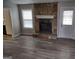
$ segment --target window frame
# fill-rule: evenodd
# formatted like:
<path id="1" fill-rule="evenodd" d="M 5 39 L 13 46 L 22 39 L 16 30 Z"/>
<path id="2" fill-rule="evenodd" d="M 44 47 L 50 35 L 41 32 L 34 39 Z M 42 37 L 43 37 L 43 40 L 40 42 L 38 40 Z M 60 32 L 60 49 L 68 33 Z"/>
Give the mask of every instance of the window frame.
<path id="1" fill-rule="evenodd" d="M 33 29 L 34 25 L 33 27 L 33 10 L 31 9 L 21 9 L 22 21 L 22 27 L 25 29 Z M 22 11 L 24 10 L 31 10 L 32 12 L 32 20 L 27 19 L 27 21 L 32 21 L 32 27 L 30 28 L 28 27 L 24 27 L 24 22 L 23 15 Z"/>
<path id="2" fill-rule="evenodd" d="M 73 24 L 73 15 L 74 17 L 73 13 L 74 15 L 74 10 L 72 9 L 66 9 L 68 10 L 63 10 L 62 14 L 62 25 L 65 26 L 72 26 Z M 65 24 L 63 23 L 64 21 L 64 11 L 73 11 L 72 16 L 72 24 Z"/>
<path id="3" fill-rule="evenodd" d="M 61 28 L 63 26 L 73 26 L 74 24 L 74 20 L 75 16 L 74 18 L 75 12 L 74 6 L 73 8 L 72 6 L 70 7 L 71 6 L 67 7 L 65 6 L 60 8 L 62 9 L 59 11 L 61 11 L 60 16 L 61 22 L 60 20 L 61 24 Z M 73 22 L 72 20 L 72 25 L 63 25 L 63 11 L 67 11 L 68 10 L 73 10 L 73 20 L 72 18 Z"/>

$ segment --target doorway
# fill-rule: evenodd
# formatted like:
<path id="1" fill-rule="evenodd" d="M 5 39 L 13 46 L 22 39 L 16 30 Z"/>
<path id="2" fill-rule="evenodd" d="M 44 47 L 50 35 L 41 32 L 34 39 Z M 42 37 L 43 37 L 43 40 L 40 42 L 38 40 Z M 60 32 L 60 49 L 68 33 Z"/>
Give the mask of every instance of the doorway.
<path id="1" fill-rule="evenodd" d="M 4 39 L 8 39 L 12 38 L 12 26 L 10 13 L 10 8 L 3 8 L 3 34 L 4 38 L 3 36 Z"/>

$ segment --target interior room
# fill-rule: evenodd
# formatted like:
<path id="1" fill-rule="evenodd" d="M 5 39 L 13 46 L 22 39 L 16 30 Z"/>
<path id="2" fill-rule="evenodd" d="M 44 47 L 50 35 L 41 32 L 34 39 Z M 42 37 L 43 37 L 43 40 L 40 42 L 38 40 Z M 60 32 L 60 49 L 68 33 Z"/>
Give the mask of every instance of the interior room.
<path id="1" fill-rule="evenodd" d="M 75 59 L 75 0 L 3 0 L 3 58 L 6 59 Z"/>

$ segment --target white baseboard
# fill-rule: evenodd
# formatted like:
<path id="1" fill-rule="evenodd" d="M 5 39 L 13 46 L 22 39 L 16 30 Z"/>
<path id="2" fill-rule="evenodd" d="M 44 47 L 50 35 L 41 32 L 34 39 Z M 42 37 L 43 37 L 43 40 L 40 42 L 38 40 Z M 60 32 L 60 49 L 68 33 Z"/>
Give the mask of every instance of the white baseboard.
<path id="1" fill-rule="evenodd" d="M 56 37 L 59 39 L 71 39 L 75 40 L 75 38 L 71 38 L 65 37 Z"/>

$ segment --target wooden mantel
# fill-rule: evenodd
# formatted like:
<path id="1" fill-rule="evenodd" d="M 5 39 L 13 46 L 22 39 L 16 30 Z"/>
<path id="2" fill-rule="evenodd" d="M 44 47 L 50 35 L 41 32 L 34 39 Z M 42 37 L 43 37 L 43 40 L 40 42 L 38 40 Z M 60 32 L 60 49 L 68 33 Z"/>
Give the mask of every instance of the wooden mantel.
<path id="1" fill-rule="evenodd" d="M 53 19 L 55 17 L 51 15 L 36 15 L 36 18 L 38 18 L 42 19 L 40 18 L 45 19 L 43 18 L 48 19 Z"/>

